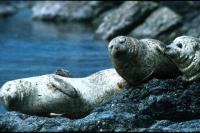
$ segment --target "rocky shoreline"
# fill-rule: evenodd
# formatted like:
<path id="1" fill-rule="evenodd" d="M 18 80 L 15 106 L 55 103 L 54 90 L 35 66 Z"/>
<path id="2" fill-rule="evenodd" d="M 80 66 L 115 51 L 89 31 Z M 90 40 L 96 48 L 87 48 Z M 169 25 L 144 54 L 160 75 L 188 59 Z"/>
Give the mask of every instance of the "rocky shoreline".
<path id="1" fill-rule="evenodd" d="M 150 132 L 156 131 L 165 132 L 187 132 L 200 131 L 200 82 L 187 83 L 182 81 L 180 77 L 176 79 L 171 79 L 165 80 L 155 79 L 151 80 L 147 83 L 134 87 L 128 86 L 95 109 L 86 117 L 78 119 L 70 119 L 63 117 L 52 117 L 32 116 L 16 112 L 8 112 L 4 114 L 0 114 L 0 131 L 27 131 L 31 132 L 40 131 L 111 131 L 120 132 L 118 131 Z M 178 36 L 183 35 L 190 35 L 198 38 L 200 34 L 199 24 L 200 18 L 198 11 L 200 7 L 200 2 L 189 1 L 187 2 L 169 2 L 139 2 L 135 1 L 131 2 L 128 1 L 124 2 L 88 2 L 56 2 L 48 1 L 46 2 L 37 2 L 32 5 L 33 19 L 39 21 L 49 21 L 64 22 L 73 21 L 94 23 L 96 30 L 93 35 L 104 40 L 108 41 L 112 38 L 119 35 L 126 35 L 141 38 L 152 38 L 161 40 L 166 43 L 168 43 Z M 50 9 L 52 2 L 54 6 Z M 6 12 L 9 14 L 10 10 Z"/>

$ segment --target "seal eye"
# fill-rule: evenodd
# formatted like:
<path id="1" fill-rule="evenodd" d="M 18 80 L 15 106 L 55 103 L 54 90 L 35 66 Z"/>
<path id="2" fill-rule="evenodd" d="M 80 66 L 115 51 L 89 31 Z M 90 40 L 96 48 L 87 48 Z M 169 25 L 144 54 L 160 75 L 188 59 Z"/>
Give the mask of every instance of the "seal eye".
<path id="1" fill-rule="evenodd" d="M 113 45 L 109 46 L 110 49 L 114 48 L 113 47 Z"/>
<path id="2" fill-rule="evenodd" d="M 177 46 L 177 47 L 182 48 L 182 43 L 178 43 Z"/>
<path id="3" fill-rule="evenodd" d="M 119 43 L 123 44 L 126 40 L 126 38 L 125 37 L 121 37 L 120 39 L 119 37 Z"/>

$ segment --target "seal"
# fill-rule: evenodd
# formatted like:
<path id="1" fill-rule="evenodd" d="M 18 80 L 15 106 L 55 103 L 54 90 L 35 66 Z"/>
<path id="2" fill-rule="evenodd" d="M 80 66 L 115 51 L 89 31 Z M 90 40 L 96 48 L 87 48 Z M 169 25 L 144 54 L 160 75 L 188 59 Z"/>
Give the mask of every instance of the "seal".
<path id="1" fill-rule="evenodd" d="M 177 66 L 181 72 L 182 74 L 182 79 L 185 81 L 192 81 L 200 79 L 200 39 L 198 38 L 193 37 L 189 36 L 181 36 L 176 38 L 175 38 L 173 42 L 170 45 L 166 46 L 165 53 Z"/>
<path id="2" fill-rule="evenodd" d="M 92 109 L 108 99 L 117 92 L 118 92 L 126 85 L 126 81 L 120 76 L 118 74 L 115 69 L 111 68 L 113 69 L 108 69 L 100 71 L 86 77 L 80 78 L 73 78 L 60 76 L 55 74 L 51 74 L 34 77 L 19 79 L 11 81 L 6 82 L 2 87 L 0 91 L 0 99 L 1 103 L 5 106 L 7 110 L 12 111 L 17 111 L 28 114 L 44 115 L 55 114 L 62 114 L 70 118 L 79 118 L 84 116 L 88 114 Z"/>
<path id="3" fill-rule="evenodd" d="M 108 51 L 113 65 L 116 70 L 129 84 L 133 85 L 137 85 L 141 83 L 144 83 L 153 78 L 157 78 L 164 79 L 177 77 L 180 73 L 180 72 L 177 67 L 168 57 L 164 55 L 165 44 L 157 40 L 153 39 L 143 39 L 139 40 L 131 37 L 125 36 L 120 36 L 113 38 L 110 42 L 108 46 Z"/>

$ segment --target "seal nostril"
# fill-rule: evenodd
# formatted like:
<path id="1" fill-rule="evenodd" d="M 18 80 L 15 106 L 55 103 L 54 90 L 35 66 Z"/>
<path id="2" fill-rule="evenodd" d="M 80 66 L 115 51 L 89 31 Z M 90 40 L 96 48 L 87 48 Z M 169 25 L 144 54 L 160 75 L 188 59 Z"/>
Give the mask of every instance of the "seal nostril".
<path id="1" fill-rule="evenodd" d="M 119 39 L 119 43 L 121 43 L 121 44 L 125 42 L 126 40 L 126 38 L 124 37 L 120 37 Z"/>
<path id="2" fill-rule="evenodd" d="M 117 50 L 119 50 L 119 46 L 118 46 L 114 48 Z"/>

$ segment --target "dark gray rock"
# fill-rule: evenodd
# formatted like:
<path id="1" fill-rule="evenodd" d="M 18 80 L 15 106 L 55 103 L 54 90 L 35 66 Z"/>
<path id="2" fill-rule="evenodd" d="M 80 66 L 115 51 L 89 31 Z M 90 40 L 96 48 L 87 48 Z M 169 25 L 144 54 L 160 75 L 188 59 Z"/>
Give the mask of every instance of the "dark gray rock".
<path id="1" fill-rule="evenodd" d="M 161 6 L 166 6 L 168 7 L 177 13 L 182 16 L 183 21 L 185 21 L 190 22 L 191 20 L 192 19 L 198 15 L 199 15 L 200 1 L 176 1 L 172 2 L 166 1 L 158 1 L 158 4 Z"/>
<path id="2" fill-rule="evenodd" d="M 14 7 L 9 5 L 1 4 L 0 5 L 0 18 L 10 16 L 14 14 L 16 12 Z"/>
<path id="3" fill-rule="evenodd" d="M 200 25 L 199 27 L 200 21 L 200 15 L 198 16 L 192 20 L 193 21 L 189 24 L 191 25 L 188 25 L 188 29 L 189 29 L 187 33 L 185 34 L 187 35 L 196 37 L 200 37 Z"/>
<path id="4" fill-rule="evenodd" d="M 142 116 L 138 117 L 131 113 L 125 112 L 117 113 L 113 111 L 106 111 L 102 112 L 94 112 L 89 115 L 86 117 L 81 119 L 71 120 L 67 118 L 59 117 L 50 118 L 46 117 L 30 116 L 24 114 L 13 112 L 8 112 L 4 115 L 0 115 L 1 122 L 0 123 L 0 130 L 3 131 L 21 131 L 19 132 L 26 131 L 32 132 L 35 131 L 87 131 L 126 131 L 132 129 L 132 128 L 141 126 L 142 127 L 146 127 L 150 125 L 154 122 L 151 118 L 146 116 Z M 146 124 L 147 125 L 143 124 L 143 121 L 147 121 Z"/>
<path id="5" fill-rule="evenodd" d="M 118 2 L 114 3 L 110 2 L 96 1 L 45 1 L 41 2 L 37 2 L 33 8 L 32 7 L 33 15 L 33 19 L 47 20 L 52 21 L 85 21 L 90 20 L 98 15 L 102 12 L 103 12 L 112 8 L 113 6 L 118 4 Z"/>
<path id="6" fill-rule="evenodd" d="M 83 118 L 77 119 L 70 119 L 62 117 L 53 117 L 31 116 L 15 112 L 9 112 L 0 115 L 0 130 L 3 131 L 142 131 L 171 131 L 169 132 L 178 131 L 200 131 L 200 96 L 200 82 L 193 82 L 191 83 L 183 82 L 179 76 L 177 79 L 162 80 L 154 79 L 151 80 L 147 83 L 140 85 L 136 87 L 127 87 L 125 88 L 107 101 L 103 103 L 98 107 L 97 107 L 87 116 Z"/>
<path id="7" fill-rule="evenodd" d="M 200 119 L 198 119 L 196 120 L 186 121 L 177 123 L 166 120 L 163 120 L 159 121 L 155 124 L 154 124 L 148 128 L 137 128 L 131 131 L 144 132 L 199 132 L 200 130 Z"/>
<path id="8" fill-rule="evenodd" d="M 176 1 L 172 2 L 164 1 L 160 1 L 157 3 L 161 6 L 166 6 L 173 10 L 175 12 L 179 14 L 182 18 L 182 26 L 174 31 L 170 31 L 169 33 L 161 35 L 159 37 L 160 40 L 165 41 L 168 43 L 171 43 L 177 36 L 186 35 L 194 36 L 198 36 L 199 32 L 199 25 L 198 27 L 199 22 L 198 17 L 199 15 L 200 1 Z"/>
<path id="9" fill-rule="evenodd" d="M 96 35 L 100 36 L 101 38 L 105 40 L 109 40 L 114 37 L 119 35 L 123 35 L 127 34 L 137 25 L 149 15 L 151 11 L 153 11 L 157 6 L 158 5 L 154 2 L 153 2 L 145 1 L 147 2 L 141 1 L 126 1 L 118 8 L 113 11 L 109 12 L 108 13 L 103 19 L 103 21 L 99 26 L 96 31 Z"/>
<path id="10" fill-rule="evenodd" d="M 156 10 L 150 15 L 148 17 L 143 23 L 136 28 L 135 28 L 131 34 L 133 36 L 137 38 L 155 38 L 161 34 L 169 30 L 173 30 L 176 29 L 178 25 L 181 21 L 181 16 L 180 16 L 174 12 L 170 9 L 166 7 L 162 7 Z"/>

